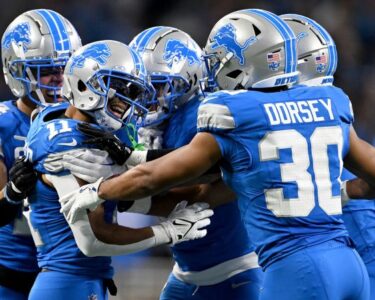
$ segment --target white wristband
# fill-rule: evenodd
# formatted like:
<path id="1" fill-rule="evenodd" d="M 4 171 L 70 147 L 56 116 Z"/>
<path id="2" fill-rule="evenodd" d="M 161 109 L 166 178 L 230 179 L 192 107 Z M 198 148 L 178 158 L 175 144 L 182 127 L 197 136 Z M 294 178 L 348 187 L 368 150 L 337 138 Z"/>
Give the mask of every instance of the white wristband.
<path id="1" fill-rule="evenodd" d="M 341 189 L 340 187 L 341 195 L 341 199 L 342 207 L 343 207 L 351 200 L 348 195 L 347 192 L 346 188 L 347 182 L 347 180 L 341 183 Z"/>
<path id="2" fill-rule="evenodd" d="M 155 246 L 158 245 L 167 244 L 171 243 L 172 239 L 163 225 L 159 224 L 161 225 L 150 226 L 153 231 L 155 238 Z"/>
<path id="3" fill-rule="evenodd" d="M 133 204 L 126 212 L 143 214 L 146 215 L 150 211 L 152 203 L 151 198 L 151 196 L 147 196 L 149 197 L 142 198 L 133 202 Z"/>
<path id="4" fill-rule="evenodd" d="M 129 169 L 138 165 L 142 163 L 145 163 L 147 158 L 147 151 L 142 151 L 136 150 L 131 153 L 129 157 L 126 161 L 125 164 Z"/>
<path id="5" fill-rule="evenodd" d="M 7 186 L 5 186 L 2 191 L 3 191 L 3 196 L 7 202 L 13 205 L 18 205 L 24 202 L 22 201 L 14 201 L 8 197 L 6 190 Z M 12 182 L 12 187 L 15 187 L 13 183 Z"/>

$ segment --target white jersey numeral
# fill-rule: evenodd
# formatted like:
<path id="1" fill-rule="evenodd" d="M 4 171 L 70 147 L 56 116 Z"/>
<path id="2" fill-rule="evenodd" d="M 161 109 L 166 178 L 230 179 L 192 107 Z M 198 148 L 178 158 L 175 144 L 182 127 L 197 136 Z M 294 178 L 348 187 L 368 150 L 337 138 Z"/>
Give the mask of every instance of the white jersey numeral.
<path id="1" fill-rule="evenodd" d="M 50 140 L 57 135 L 61 133 L 68 132 L 72 131 L 72 128 L 70 128 L 67 120 L 60 120 L 56 123 L 50 123 L 45 126 L 49 129 L 50 133 L 48 137 L 49 141 Z M 58 122 L 61 126 L 61 128 L 57 129 L 56 126 Z"/>
<path id="2" fill-rule="evenodd" d="M 269 132 L 259 143 L 260 160 L 263 161 L 275 160 L 279 159 L 279 149 L 291 149 L 292 158 L 292 162 L 280 164 L 281 179 L 283 183 L 292 182 L 296 182 L 298 189 L 298 194 L 297 198 L 284 199 L 283 188 L 274 188 L 265 190 L 265 195 L 267 206 L 277 217 L 301 217 L 308 216 L 315 206 L 314 195 L 314 185 L 312 177 L 308 170 L 311 164 L 309 157 L 309 153 L 308 142 L 304 136 L 294 129 Z M 329 215 L 341 213 L 341 203 L 340 196 L 333 196 L 331 191 L 332 185 L 330 177 L 328 149 L 328 145 L 335 145 L 337 148 L 338 160 L 340 164 L 340 174 L 342 167 L 342 162 L 341 155 L 343 144 L 342 128 L 338 126 L 330 127 L 320 127 L 315 129 L 310 139 L 312 158 L 312 164 L 317 190 L 319 206 Z M 341 181 L 338 177 L 337 181 Z"/>

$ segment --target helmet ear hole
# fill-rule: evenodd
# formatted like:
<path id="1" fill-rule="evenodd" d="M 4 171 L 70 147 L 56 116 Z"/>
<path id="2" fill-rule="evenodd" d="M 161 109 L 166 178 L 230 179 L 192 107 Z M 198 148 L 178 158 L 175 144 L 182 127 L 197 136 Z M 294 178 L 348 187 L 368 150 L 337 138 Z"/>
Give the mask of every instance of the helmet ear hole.
<path id="1" fill-rule="evenodd" d="M 233 71 L 232 71 L 225 76 L 229 77 L 233 79 L 236 79 L 242 72 L 242 71 L 238 69 Z"/>
<path id="2" fill-rule="evenodd" d="M 261 34 L 261 30 L 256 26 L 253 24 L 252 25 L 254 32 L 256 37 L 257 36 L 260 34 Z"/>
<path id="3" fill-rule="evenodd" d="M 87 90 L 87 86 L 85 84 L 82 80 L 79 80 L 77 84 L 78 86 L 78 90 L 81 92 L 83 92 Z"/>

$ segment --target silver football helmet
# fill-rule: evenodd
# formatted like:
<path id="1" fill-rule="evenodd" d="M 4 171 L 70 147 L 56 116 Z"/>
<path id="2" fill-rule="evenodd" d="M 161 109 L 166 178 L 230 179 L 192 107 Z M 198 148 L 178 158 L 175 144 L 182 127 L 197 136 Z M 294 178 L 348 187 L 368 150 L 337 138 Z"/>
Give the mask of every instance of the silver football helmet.
<path id="1" fill-rule="evenodd" d="M 337 67 L 337 53 L 335 43 L 330 35 L 320 24 L 309 18 L 295 14 L 287 14 L 280 16 L 293 30 L 297 38 L 298 65 L 298 69 L 300 73 L 299 78 L 300 83 L 308 85 L 329 85 L 333 83 L 333 76 Z"/>
<path id="2" fill-rule="evenodd" d="M 62 90 L 63 96 L 69 100 L 72 105 L 91 116 L 97 122 L 99 126 L 111 131 L 117 130 L 129 122 L 133 122 L 140 123 L 147 112 L 145 106 L 145 102 L 154 97 L 154 91 L 148 79 L 145 68 L 141 59 L 136 52 L 126 45 L 116 41 L 106 40 L 88 44 L 82 47 L 72 55 L 65 67 L 64 76 L 64 82 Z"/>
<path id="3" fill-rule="evenodd" d="M 257 88 L 268 88 L 287 85 L 296 82 L 298 77 L 297 66 L 296 39 L 294 34 L 287 24 L 274 14 L 260 9 L 250 9 L 233 12 L 220 19 L 213 28 L 204 49 L 208 74 L 206 85 L 210 91 L 216 87 L 227 90 Z"/>
<path id="4" fill-rule="evenodd" d="M 59 14 L 51 10 L 43 9 L 36 9 L 24 13 L 17 17 L 7 28 L 3 35 L 1 44 L 3 69 L 6 83 L 16 97 L 21 97 L 28 96 L 29 99 L 37 104 L 45 104 L 46 102 L 41 89 L 47 90 L 47 94 L 55 99 L 60 95 L 61 85 L 49 85 L 43 84 L 41 77 L 52 74 L 57 74 L 62 75 L 63 69 L 68 59 L 73 52 L 81 46 L 81 40 L 75 29 L 69 21 Z"/>
<path id="5" fill-rule="evenodd" d="M 192 38 L 186 33 L 176 28 L 161 26 L 157 26 L 143 31 L 134 38 L 129 45 L 136 51 L 137 51 L 143 60 L 147 71 L 151 78 L 151 81 L 157 93 L 156 98 L 148 104 L 149 112 L 145 120 L 145 126 L 156 125 L 168 117 L 179 107 L 188 101 L 200 92 L 200 81 L 204 75 L 204 64 L 201 59 L 202 55 L 202 50 Z"/>

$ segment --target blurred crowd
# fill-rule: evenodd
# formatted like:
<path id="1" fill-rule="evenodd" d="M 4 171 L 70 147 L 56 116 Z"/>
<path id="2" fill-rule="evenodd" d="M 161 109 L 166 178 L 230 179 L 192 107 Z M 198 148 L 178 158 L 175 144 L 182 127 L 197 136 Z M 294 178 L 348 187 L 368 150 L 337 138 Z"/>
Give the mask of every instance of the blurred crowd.
<path id="1" fill-rule="evenodd" d="M 375 145 L 375 118 L 373 114 L 375 103 L 375 59 L 372 55 L 375 49 L 375 0 L 311 0 L 307 1 L 295 0 L 271 0 L 267 1 L 253 0 L 192 0 L 188 1 L 178 0 L 165 0 L 161 1 L 151 0 L 89 0 L 85 1 L 67 0 L 50 1 L 42 0 L 27 1 L 23 0 L 13 0 L 0 10 L 0 28 L 3 33 L 7 26 L 16 16 L 25 11 L 35 8 L 49 8 L 59 12 L 70 20 L 82 37 L 82 42 L 86 43 L 102 39 L 113 39 L 127 43 L 138 33 L 148 27 L 160 25 L 174 26 L 188 32 L 203 48 L 210 30 L 219 18 L 232 11 L 247 8 L 262 8 L 278 14 L 289 13 L 297 13 L 313 18 L 323 25 L 332 35 L 337 45 L 339 57 L 339 61 L 335 84 L 343 88 L 352 100 L 356 119 L 355 126 L 359 135 Z M 1 76 L 0 87 L 0 99 L 7 99 L 11 96 Z"/>

